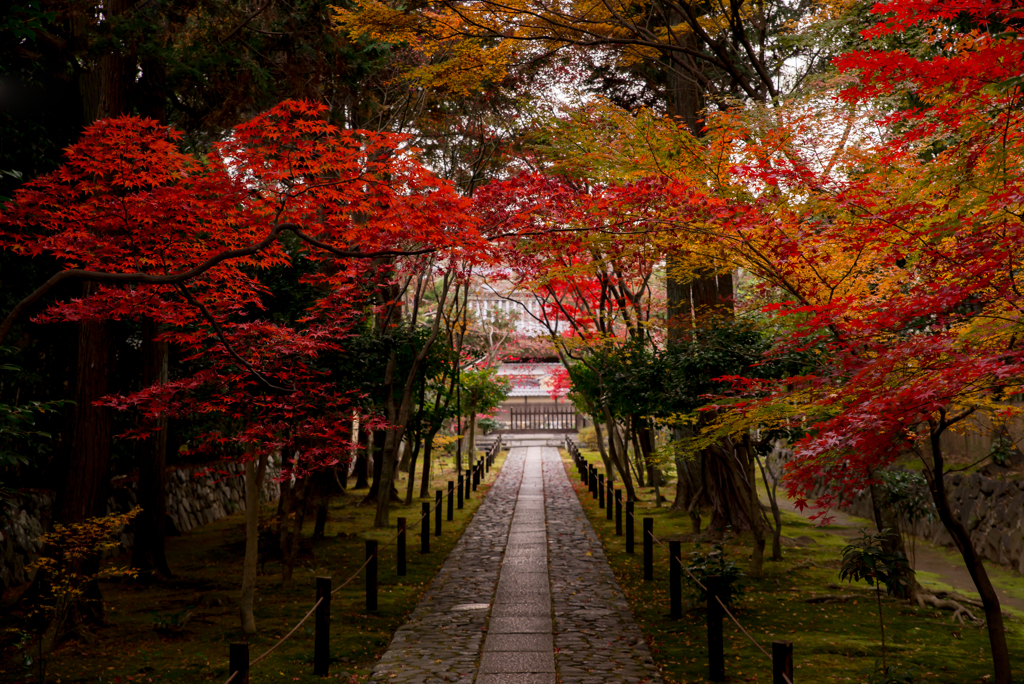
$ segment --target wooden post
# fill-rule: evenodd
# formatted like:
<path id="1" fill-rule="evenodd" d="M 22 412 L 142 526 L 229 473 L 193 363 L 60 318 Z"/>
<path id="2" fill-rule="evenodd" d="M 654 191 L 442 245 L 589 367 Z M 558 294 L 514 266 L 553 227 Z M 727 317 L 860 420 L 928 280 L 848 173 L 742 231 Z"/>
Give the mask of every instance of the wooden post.
<path id="1" fill-rule="evenodd" d="M 722 578 L 718 576 L 709 576 L 704 579 L 707 590 L 707 616 L 709 671 L 709 679 L 714 682 L 720 682 L 725 681 L 725 668 L 723 630 L 723 611 L 718 599 L 721 594 Z"/>
<path id="2" fill-rule="evenodd" d="M 670 596 L 670 618 L 678 621 L 682 616 L 681 575 L 681 541 L 669 541 L 670 571 L 670 576 L 669 580 L 670 584 L 669 590 Z"/>
<path id="3" fill-rule="evenodd" d="M 598 490 L 598 502 L 599 508 L 605 508 L 605 475 L 602 473 L 598 475 L 598 482 L 597 486 Z"/>
<path id="4" fill-rule="evenodd" d="M 426 554 L 430 552 L 430 504 L 427 502 L 422 502 L 421 507 L 422 518 L 421 521 L 421 554 Z"/>
<path id="5" fill-rule="evenodd" d="M 314 675 L 323 676 L 328 676 L 330 657 L 330 615 L 331 577 L 316 577 L 316 599 L 318 603 L 315 614 L 314 651 Z"/>
<path id="6" fill-rule="evenodd" d="M 462 510 L 464 506 L 464 497 L 463 476 L 460 472 L 458 475 L 457 494 L 457 506 L 459 510 Z"/>
<path id="7" fill-rule="evenodd" d="M 443 494 L 442 490 L 436 490 L 435 497 L 435 536 L 441 536 L 442 530 L 442 513 L 443 509 L 442 505 L 443 501 Z"/>
<path id="8" fill-rule="evenodd" d="M 229 675 L 235 675 L 232 684 L 249 684 L 249 643 L 231 643 L 229 647 Z"/>
<path id="9" fill-rule="evenodd" d="M 397 573 L 398 576 L 405 576 L 407 571 L 406 544 L 407 519 L 404 517 L 398 517 L 397 522 L 398 532 L 396 541 Z"/>
<path id="10" fill-rule="evenodd" d="M 646 516 L 643 520 L 643 549 L 644 581 L 653 581 L 653 527 L 654 519 Z"/>
<path id="11" fill-rule="evenodd" d="M 590 464 L 589 469 L 590 471 L 588 476 L 592 498 L 597 499 L 597 479 L 596 466 Z"/>
<path id="12" fill-rule="evenodd" d="M 464 482 L 465 480 L 465 499 L 468 500 L 471 498 L 472 474 L 470 469 L 468 467 L 465 471 Z"/>
<path id="13" fill-rule="evenodd" d="M 620 537 L 623 533 L 623 527 L 622 493 L 622 489 L 615 489 L 615 522 L 616 530 L 615 534 Z"/>
<path id="14" fill-rule="evenodd" d="M 793 680 L 793 644 L 789 641 L 776 641 L 772 643 L 773 669 L 773 677 L 772 684 L 792 684 Z"/>
<path id="15" fill-rule="evenodd" d="M 634 546 L 634 524 L 635 520 L 634 515 L 634 501 L 626 501 L 626 514 L 625 518 L 626 528 L 626 553 L 631 554 L 635 553 Z"/>
<path id="16" fill-rule="evenodd" d="M 447 519 L 449 522 L 454 520 L 454 505 L 455 501 L 454 486 L 454 482 L 448 481 L 447 485 L 448 489 L 447 510 Z"/>
<path id="17" fill-rule="evenodd" d="M 366 540 L 365 550 L 367 563 L 365 583 L 366 589 L 366 610 L 371 613 L 377 610 L 378 602 L 377 597 L 378 563 L 378 540 Z"/>
<path id="18" fill-rule="evenodd" d="M 581 477 L 581 482 L 589 487 L 589 468 L 585 463 L 581 463 L 579 468 Z"/>
<path id="19" fill-rule="evenodd" d="M 607 479 L 606 492 L 606 520 L 610 521 L 613 520 L 613 497 L 614 487 L 611 478 Z"/>

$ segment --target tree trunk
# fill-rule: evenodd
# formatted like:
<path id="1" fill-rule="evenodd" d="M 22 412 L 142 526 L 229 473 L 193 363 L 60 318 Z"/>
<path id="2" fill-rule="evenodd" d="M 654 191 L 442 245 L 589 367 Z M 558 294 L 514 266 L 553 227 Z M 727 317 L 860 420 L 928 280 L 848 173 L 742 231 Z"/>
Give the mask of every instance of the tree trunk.
<path id="1" fill-rule="evenodd" d="M 140 444 L 138 470 L 138 502 L 142 509 L 132 524 L 135 531 L 131 565 L 144 573 L 155 571 L 168 578 L 172 576 L 166 557 L 165 544 L 165 480 L 168 422 L 166 417 L 160 417 L 157 426 L 158 431 Z M 147 387 L 168 382 L 168 344 L 154 340 L 158 331 L 155 323 L 149 316 L 142 320 L 143 344 L 143 385 Z"/>
<path id="2" fill-rule="evenodd" d="M 637 480 L 637 486 L 641 488 L 645 487 L 644 473 L 645 469 L 637 435 L 636 426 L 635 421 L 631 418 L 629 422 L 629 433 L 630 441 L 633 447 L 633 458 L 629 460 L 634 470 Z"/>
<path id="3" fill-rule="evenodd" d="M 251 456 L 254 449 L 251 445 L 246 445 L 250 458 L 245 464 L 246 539 L 241 589 L 240 608 L 241 631 L 249 636 L 256 633 L 254 614 L 254 597 L 258 566 L 258 525 L 260 513 L 260 496 L 268 459 L 267 453 L 262 453 L 254 463 Z"/>
<path id="4" fill-rule="evenodd" d="M 595 419 L 594 421 L 595 435 L 600 455 L 606 471 L 606 477 L 614 481 L 615 471 L 610 458 L 606 449 L 600 425 Z"/>
<path id="5" fill-rule="evenodd" d="M 467 461 L 468 467 L 472 472 L 476 455 L 476 425 L 477 417 L 475 413 L 470 416 L 467 437 Z"/>
<path id="6" fill-rule="evenodd" d="M 774 524 L 769 526 L 772 533 L 772 561 L 782 560 L 781 532 L 783 527 L 781 513 L 778 504 L 777 490 L 778 482 L 774 475 L 769 477 L 770 464 L 766 465 L 760 459 L 756 459 L 765 485 Z M 765 456 L 766 461 L 771 456 Z"/>
<path id="7" fill-rule="evenodd" d="M 432 430 L 425 438 L 423 442 L 423 457 L 422 472 L 419 497 L 424 498 L 429 497 L 430 473 L 432 465 L 431 460 L 432 453 L 433 439 L 438 430 Z"/>
<path id="8" fill-rule="evenodd" d="M 372 438 L 372 466 L 373 478 L 368 492 L 364 500 L 364 504 L 378 499 L 385 458 L 384 453 L 388 437 L 393 431 L 388 431 L 378 430 L 373 433 Z M 391 479 L 389 472 L 388 486 L 390 486 Z"/>
<path id="9" fill-rule="evenodd" d="M 364 489 L 369 487 L 368 477 L 369 467 L 369 454 L 370 446 L 369 441 L 370 432 L 362 427 L 359 429 L 358 444 L 354 473 L 356 477 L 356 484 L 354 489 Z"/>
<path id="10" fill-rule="evenodd" d="M 414 493 L 416 481 L 416 468 L 418 456 L 420 449 L 421 438 L 416 437 L 414 441 L 412 448 L 407 450 L 409 454 L 408 478 L 405 505 L 411 505 Z"/>
<path id="11" fill-rule="evenodd" d="M 982 561 L 972 544 L 969 533 L 959 519 L 954 516 L 948 502 L 944 482 L 944 458 L 940 438 L 947 426 L 944 415 L 940 423 L 930 419 L 930 441 L 932 460 L 929 486 L 939 517 L 955 543 L 973 580 L 982 602 L 986 618 L 994 670 L 994 684 L 1012 684 L 1011 663 L 1006 638 L 1005 628 L 998 596 L 987 574 Z"/>
<path id="12" fill-rule="evenodd" d="M 602 406 L 608 433 L 609 456 L 619 474 L 625 490 L 628 501 L 636 501 L 636 494 L 625 451 L 621 436 L 608 408 Z"/>
<path id="13" fill-rule="evenodd" d="M 290 499 L 290 509 L 281 530 L 287 530 L 286 535 L 282 535 L 281 554 L 281 575 L 282 587 L 287 587 L 292 579 L 308 501 L 311 484 L 309 478 L 298 480 L 292 488 L 292 495 Z"/>

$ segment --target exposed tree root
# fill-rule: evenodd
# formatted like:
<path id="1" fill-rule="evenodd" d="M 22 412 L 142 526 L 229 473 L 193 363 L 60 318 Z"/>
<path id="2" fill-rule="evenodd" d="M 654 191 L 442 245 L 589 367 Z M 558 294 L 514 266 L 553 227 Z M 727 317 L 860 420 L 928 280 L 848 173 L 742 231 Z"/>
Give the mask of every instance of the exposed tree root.
<path id="1" fill-rule="evenodd" d="M 957 596 L 960 600 L 953 600 L 947 592 L 940 592 L 939 595 L 923 593 L 917 593 L 916 597 L 918 605 L 922 608 L 929 606 L 941 610 L 948 610 L 953 611 L 953 620 L 957 621 L 961 624 L 965 624 L 965 617 L 972 624 L 976 626 L 984 625 L 984 620 L 977 618 L 961 601 L 967 602 L 961 597 Z"/>

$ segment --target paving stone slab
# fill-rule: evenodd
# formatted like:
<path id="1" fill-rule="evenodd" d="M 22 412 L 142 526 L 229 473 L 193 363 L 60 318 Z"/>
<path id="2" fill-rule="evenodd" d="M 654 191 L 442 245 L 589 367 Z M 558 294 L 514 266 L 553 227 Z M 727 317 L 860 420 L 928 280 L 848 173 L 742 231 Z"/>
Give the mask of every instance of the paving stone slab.
<path id="1" fill-rule="evenodd" d="M 582 511 L 555 447 L 539 444 L 512 450 L 498 479 L 407 623 L 401 627 L 371 675 L 371 682 L 405 684 L 557 684 L 572 684 L 661 684 L 662 679 L 607 562 L 601 544 Z"/>

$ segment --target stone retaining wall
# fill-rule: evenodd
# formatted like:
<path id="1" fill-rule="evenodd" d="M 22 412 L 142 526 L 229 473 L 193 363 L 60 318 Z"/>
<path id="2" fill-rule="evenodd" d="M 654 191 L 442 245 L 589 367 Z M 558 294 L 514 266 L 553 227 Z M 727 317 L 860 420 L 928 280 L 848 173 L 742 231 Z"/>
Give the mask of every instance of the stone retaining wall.
<path id="1" fill-rule="evenodd" d="M 199 526 L 212 522 L 244 508 L 244 465 L 219 463 L 212 466 L 217 472 L 212 471 L 210 465 L 168 470 L 165 488 L 168 534 L 186 533 Z M 18 501 L 0 512 L 0 592 L 22 584 L 30 578 L 25 569 L 36 557 L 41 548 L 40 537 L 51 524 L 54 499 L 53 491 L 18 491 Z M 137 503 L 137 484 L 132 478 L 114 478 L 106 514 L 131 510 Z M 278 469 L 270 464 L 266 474 L 261 500 L 267 502 L 277 500 L 281 491 L 277 479 Z M 121 533 L 121 548 L 117 553 L 130 550 L 133 543 L 133 535 L 129 527 Z"/>
<path id="2" fill-rule="evenodd" d="M 947 495 L 953 512 L 969 531 L 974 547 L 983 558 L 1008 566 L 1024 575 L 1024 480 L 1000 480 L 975 473 L 967 475 L 956 473 L 946 477 Z M 953 541 L 938 517 L 933 514 L 933 520 L 918 522 L 914 533 L 920 538 L 935 544 L 953 547 Z M 845 510 L 852 514 L 874 520 L 870 491 L 862 490 Z M 931 493 L 924 492 L 926 499 L 931 502 Z"/>

